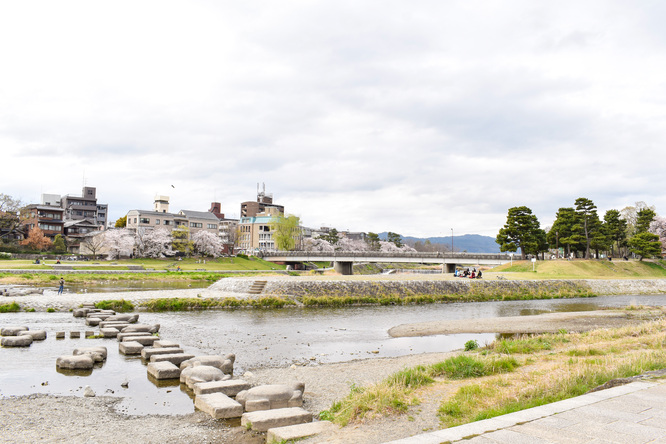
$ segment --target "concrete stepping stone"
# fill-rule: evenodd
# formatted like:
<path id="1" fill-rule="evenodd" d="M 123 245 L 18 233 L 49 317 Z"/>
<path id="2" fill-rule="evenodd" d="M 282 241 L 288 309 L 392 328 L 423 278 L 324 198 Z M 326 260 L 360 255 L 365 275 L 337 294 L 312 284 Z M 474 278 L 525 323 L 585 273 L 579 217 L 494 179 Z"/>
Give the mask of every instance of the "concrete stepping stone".
<path id="1" fill-rule="evenodd" d="M 171 348 L 156 348 L 154 342 L 153 347 L 146 347 L 142 350 L 141 355 L 143 359 L 149 360 L 152 356 L 156 355 L 173 354 L 184 353 L 183 349 L 170 347 Z M 159 340 L 155 343 L 160 342 Z"/>
<path id="2" fill-rule="evenodd" d="M 282 427 L 291 425 L 307 423 L 312 421 L 312 414 L 301 407 L 292 407 L 286 408 L 248 412 L 244 413 L 241 417 L 241 426 L 257 431 L 264 432 L 272 428 Z M 205 396 L 214 396 L 212 395 L 202 395 Z"/>
<path id="3" fill-rule="evenodd" d="M 85 354 L 81 355 L 67 355 L 58 357 L 56 361 L 56 367 L 62 369 L 76 370 L 79 369 L 92 369 L 94 365 L 94 360 L 90 355 Z"/>
<path id="4" fill-rule="evenodd" d="M 215 381 L 198 383 L 194 384 L 194 392 L 196 396 L 215 393 L 222 393 L 230 397 L 235 397 L 238 393 L 251 387 L 249 383 L 241 379 L 234 380 Z"/>
<path id="5" fill-rule="evenodd" d="M 119 343 L 119 353 L 126 355 L 139 355 L 144 347 L 143 345 L 138 342 L 134 341 L 123 342 Z"/>
<path id="6" fill-rule="evenodd" d="M 202 395 L 195 397 L 195 407 L 216 419 L 231 418 L 241 417 L 243 414 L 243 408 L 240 404 L 229 397 L 221 393 L 214 393 L 212 394 Z"/>
<path id="7" fill-rule="evenodd" d="M 25 334 L 26 335 L 12 336 L 3 336 L 0 340 L 0 345 L 4 347 L 26 347 L 30 346 L 33 341 L 32 336 Z"/>
<path id="8" fill-rule="evenodd" d="M 29 330 L 28 327 L 24 326 L 12 326 L 8 327 L 3 327 L 0 331 L 0 336 L 17 336 Z"/>
<path id="9" fill-rule="evenodd" d="M 126 322 L 118 321 L 101 321 L 99 325 L 100 328 L 115 328 L 119 330 L 119 331 L 129 326 L 130 324 Z"/>
<path id="10" fill-rule="evenodd" d="M 179 353 L 172 353 L 170 354 L 159 354 L 151 356 L 150 359 L 151 362 L 160 362 L 167 361 L 179 366 L 184 361 L 190 359 L 195 356 L 191 354 Z"/>
<path id="11" fill-rule="evenodd" d="M 56 339 L 65 339 L 66 335 L 66 332 L 56 332 Z"/>
<path id="12" fill-rule="evenodd" d="M 153 345 L 153 347 L 158 348 L 180 348 L 179 344 L 172 341 L 166 340 L 158 340 L 160 341 L 156 341 Z"/>
<path id="13" fill-rule="evenodd" d="M 32 337 L 33 341 L 39 341 L 44 340 L 47 338 L 47 334 L 45 330 L 30 330 L 23 333 L 29 335 Z"/>
<path id="14" fill-rule="evenodd" d="M 127 336 L 123 338 L 121 342 L 137 342 L 145 346 L 152 346 L 155 341 L 159 340 L 159 338 L 155 336 Z"/>
<path id="15" fill-rule="evenodd" d="M 78 347 L 73 350 L 73 355 L 90 355 L 95 362 L 104 362 L 107 358 L 107 348 L 103 346 L 97 347 Z"/>
<path id="16" fill-rule="evenodd" d="M 102 319 L 95 317 L 87 317 L 86 320 L 86 325 L 91 326 L 98 326 L 102 321 Z"/>
<path id="17" fill-rule="evenodd" d="M 159 362 L 152 362 L 148 364 L 147 369 L 147 374 L 158 380 L 171 379 L 178 379 L 180 376 L 180 368 L 176 365 L 170 362 L 166 361 Z"/>
<path id="18" fill-rule="evenodd" d="M 105 338 L 116 338 L 119 332 L 117 329 L 109 327 L 110 328 L 100 328 L 100 334 Z"/>
<path id="19" fill-rule="evenodd" d="M 329 421 L 318 421 L 316 422 L 312 422 L 268 429 L 266 442 L 269 444 L 273 444 L 306 438 L 331 430 L 337 429 L 338 427 Z"/>
<path id="20" fill-rule="evenodd" d="M 71 331 L 70 334 L 70 338 L 73 339 L 77 339 L 81 336 L 79 331 Z"/>
<path id="21" fill-rule="evenodd" d="M 119 332 L 116 337 L 119 342 L 123 341 L 124 338 L 132 336 L 135 337 L 144 336 L 148 337 L 152 337 L 154 336 L 150 333 L 146 332 Z M 155 337 L 158 339 L 160 338 Z"/>

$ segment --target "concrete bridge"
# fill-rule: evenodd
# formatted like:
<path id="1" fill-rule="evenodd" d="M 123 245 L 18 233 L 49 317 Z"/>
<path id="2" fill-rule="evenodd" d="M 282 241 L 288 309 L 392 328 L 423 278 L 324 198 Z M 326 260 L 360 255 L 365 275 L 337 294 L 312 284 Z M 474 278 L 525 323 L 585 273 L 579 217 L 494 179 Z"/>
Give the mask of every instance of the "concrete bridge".
<path id="1" fill-rule="evenodd" d="M 344 275 L 352 275 L 352 267 L 355 262 L 365 262 L 376 263 L 381 262 L 396 263 L 442 264 L 443 272 L 454 273 L 456 265 L 467 265 L 471 266 L 486 265 L 500 265 L 512 261 L 513 254 L 460 253 L 427 253 L 423 252 L 409 253 L 388 253 L 368 251 L 360 252 L 342 252 L 274 251 L 276 252 L 264 252 L 259 256 L 268 261 L 290 265 L 300 264 L 304 262 L 323 262 L 330 261 L 334 263 L 335 270 Z"/>

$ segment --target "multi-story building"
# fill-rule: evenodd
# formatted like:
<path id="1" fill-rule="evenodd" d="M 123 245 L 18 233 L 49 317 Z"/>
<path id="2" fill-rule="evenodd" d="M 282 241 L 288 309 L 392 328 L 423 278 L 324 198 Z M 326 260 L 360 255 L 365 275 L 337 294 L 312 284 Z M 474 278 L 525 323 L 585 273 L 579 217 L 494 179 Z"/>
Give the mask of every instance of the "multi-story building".
<path id="1" fill-rule="evenodd" d="M 254 216 L 246 217 L 241 217 L 239 223 L 239 238 L 238 242 L 240 249 L 248 252 L 259 251 L 274 251 L 276 248 L 273 236 L 274 233 L 273 224 L 276 218 L 282 214 L 276 207 L 267 207 L 265 211 Z"/>
<path id="2" fill-rule="evenodd" d="M 233 254 L 236 241 L 239 220 L 237 219 L 225 218 L 225 215 L 221 211 L 221 204 L 218 202 L 212 202 L 211 207 L 208 211 L 217 217 L 218 221 L 219 233 L 220 238 L 224 246 L 223 250 L 223 254 Z"/>
<path id="3" fill-rule="evenodd" d="M 108 221 L 108 204 L 98 204 L 96 196 L 96 188 L 83 186 L 82 195 L 80 196 L 67 195 L 63 196 L 52 194 L 42 194 L 41 198 L 42 204 L 50 207 L 60 207 L 64 209 L 64 220 L 68 221 L 73 220 L 88 220 L 105 229 Z"/>
<path id="4" fill-rule="evenodd" d="M 219 226 L 218 218 L 213 214 L 209 212 L 186 210 L 182 210 L 177 213 L 169 213 L 169 196 L 155 196 L 154 210 L 130 210 L 127 214 L 127 223 L 126 227 L 131 230 L 136 231 L 142 228 L 146 229 L 165 228 L 170 232 L 174 229 L 181 227 L 187 227 L 190 231 L 190 235 L 198 231 L 203 230 L 218 234 Z"/>
<path id="5" fill-rule="evenodd" d="M 264 185 L 263 191 L 257 191 L 257 197 L 256 201 L 248 201 L 241 203 L 240 217 L 255 217 L 262 213 L 266 213 L 269 209 L 271 213 L 279 213 L 284 214 L 284 206 L 275 204 L 273 202 L 273 194 L 266 194 Z"/>
<path id="6" fill-rule="evenodd" d="M 22 217 L 24 221 L 23 226 L 28 229 L 25 234 L 27 236 L 28 231 L 38 226 L 46 236 L 53 240 L 57 234 L 64 235 L 64 218 L 63 220 L 64 211 L 62 208 L 36 204 L 30 204 L 22 209 Z"/>

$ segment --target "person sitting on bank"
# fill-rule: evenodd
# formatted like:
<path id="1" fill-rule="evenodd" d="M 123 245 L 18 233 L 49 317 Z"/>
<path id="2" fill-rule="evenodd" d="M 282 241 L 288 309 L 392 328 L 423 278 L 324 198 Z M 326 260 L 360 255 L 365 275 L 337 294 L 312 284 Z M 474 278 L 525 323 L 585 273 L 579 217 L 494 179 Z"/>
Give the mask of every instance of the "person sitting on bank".
<path id="1" fill-rule="evenodd" d="M 476 277 L 475 271 L 472 271 L 471 274 L 470 278 L 473 279 Z"/>
<path id="2" fill-rule="evenodd" d="M 476 277 L 480 279 L 482 276 L 482 272 L 483 271 L 479 270 L 477 275 L 478 276 Z"/>

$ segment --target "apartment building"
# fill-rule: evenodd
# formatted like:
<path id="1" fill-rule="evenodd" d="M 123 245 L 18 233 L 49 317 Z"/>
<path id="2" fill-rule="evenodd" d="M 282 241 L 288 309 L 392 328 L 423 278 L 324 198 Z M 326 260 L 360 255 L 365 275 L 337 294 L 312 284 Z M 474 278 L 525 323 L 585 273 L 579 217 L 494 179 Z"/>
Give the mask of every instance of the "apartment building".
<path id="1" fill-rule="evenodd" d="M 38 226 L 42 230 L 43 234 L 53 240 L 57 234 L 64 235 L 64 211 L 62 208 L 36 204 L 30 204 L 22 209 L 22 218 L 24 218 L 24 227 L 30 230 Z M 27 230 L 25 234 L 27 237 Z"/>
<path id="2" fill-rule="evenodd" d="M 239 220 L 237 219 L 226 218 L 223 212 L 221 214 L 221 204 L 218 202 L 212 202 L 211 207 L 208 211 L 217 217 L 219 230 L 218 230 L 220 238 L 224 246 L 223 250 L 223 254 L 233 254 L 236 242 Z"/>
<path id="3" fill-rule="evenodd" d="M 181 210 L 177 213 L 173 213 L 169 212 L 169 196 L 156 196 L 153 210 L 130 210 L 127 214 L 127 228 L 136 232 L 141 228 L 148 229 L 163 228 L 170 232 L 174 229 L 181 227 L 187 227 L 190 231 L 190 235 L 196 233 L 197 231 L 204 230 L 217 234 L 219 230 L 219 223 L 218 219 L 214 214 L 204 211 Z"/>
<path id="4" fill-rule="evenodd" d="M 81 196 L 68 195 L 62 196 L 54 194 L 42 194 L 41 199 L 41 204 L 50 207 L 59 207 L 64 209 L 64 220 L 68 221 L 73 220 L 88 220 L 105 229 L 108 221 L 108 204 L 97 203 L 96 192 L 96 188 L 83 186 L 82 192 Z"/>

